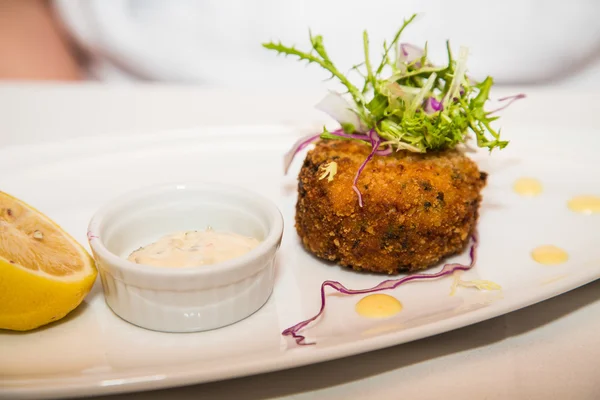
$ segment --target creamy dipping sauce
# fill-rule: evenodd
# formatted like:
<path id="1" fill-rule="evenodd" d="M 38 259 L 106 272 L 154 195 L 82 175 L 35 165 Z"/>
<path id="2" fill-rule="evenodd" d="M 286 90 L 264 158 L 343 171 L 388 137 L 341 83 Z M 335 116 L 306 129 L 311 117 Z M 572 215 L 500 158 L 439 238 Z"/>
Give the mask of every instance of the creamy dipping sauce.
<path id="1" fill-rule="evenodd" d="M 568 256 L 567 252 L 560 248 L 556 246 L 552 245 L 543 245 L 545 246 L 540 246 L 534 249 L 531 254 L 533 259 L 537 262 L 541 264 L 548 265 L 555 265 L 563 263 L 568 260 Z"/>
<path id="2" fill-rule="evenodd" d="M 600 197 L 596 196 L 576 196 L 569 200 L 568 207 L 573 211 L 585 214 L 593 214 L 600 213 Z"/>
<path id="3" fill-rule="evenodd" d="M 373 294 L 365 297 L 358 301 L 355 307 L 355 311 L 361 316 L 369 318 L 380 318 L 389 317 L 398 313 L 401 311 L 403 307 L 400 301 L 394 297 L 384 294 Z"/>
<path id="4" fill-rule="evenodd" d="M 542 193 L 543 189 L 541 182 L 539 180 L 532 178 L 520 178 L 515 181 L 513 186 L 513 190 L 518 194 L 522 196 L 531 197 L 536 196 Z"/>
<path id="5" fill-rule="evenodd" d="M 176 268 L 183 267 L 190 267 L 214 264 L 241 256 L 253 249 L 260 243 L 257 239 L 229 232 L 218 232 L 209 228 L 204 231 L 183 231 L 164 236 L 155 242 L 133 252 L 129 255 L 128 260 L 135 263 L 155 266 Z"/>

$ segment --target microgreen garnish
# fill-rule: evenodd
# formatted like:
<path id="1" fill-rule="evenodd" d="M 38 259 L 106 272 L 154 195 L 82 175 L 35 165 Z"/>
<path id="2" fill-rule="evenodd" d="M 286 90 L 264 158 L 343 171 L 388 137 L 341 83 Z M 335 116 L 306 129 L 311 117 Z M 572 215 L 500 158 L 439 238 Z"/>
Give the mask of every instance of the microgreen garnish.
<path id="1" fill-rule="evenodd" d="M 509 143 L 500 139 L 500 133 L 490 125 L 499 118 L 491 114 L 500 110 L 488 111 L 484 110 L 494 80 L 489 76 L 481 82 L 475 82 L 467 76 L 468 49 L 461 47 L 456 60 L 452 53 L 450 43 L 446 42 L 448 60 L 446 66 L 435 66 L 427 59 L 427 45 L 422 49 L 412 45 L 400 42 L 401 33 L 415 18 L 416 14 L 406 20 L 389 43 L 384 42 L 382 59 L 376 67 L 371 62 L 369 37 L 367 32 L 363 31 L 364 62 L 353 67 L 365 79 L 361 89 L 356 86 L 336 67 L 325 49 L 322 36 L 310 34 L 311 51 L 306 52 L 278 43 L 263 43 L 265 48 L 318 65 L 325 69 L 345 87 L 346 93 L 330 93 L 317 107 L 328 113 L 340 123 L 341 129 L 334 132 L 323 131 L 320 137 L 324 139 L 356 139 L 374 146 L 366 162 L 376 155 L 385 155 L 402 150 L 422 153 L 450 149 L 467 141 L 470 132 L 474 133 L 478 147 L 490 149 L 503 148 Z M 525 96 L 520 94 L 507 99 L 507 105 Z M 357 193 L 362 206 L 362 199 L 356 183 L 360 174 L 356 174 L 354 189 Z M 395 57 L 390 55 L 395 49 Z"/>

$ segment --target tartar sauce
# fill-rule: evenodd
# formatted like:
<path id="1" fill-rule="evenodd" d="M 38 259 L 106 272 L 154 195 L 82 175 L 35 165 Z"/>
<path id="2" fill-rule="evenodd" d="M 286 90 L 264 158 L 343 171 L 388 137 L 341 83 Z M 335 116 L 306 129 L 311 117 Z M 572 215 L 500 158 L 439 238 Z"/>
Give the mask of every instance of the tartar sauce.
<path id="1" fill-rule="evenodd" d="M 204 231 L 184 231 L 166 235 L 155 242 L 136 250 L 129 255 L 128 260 L 136 263 L 161 267 L 190 267 L 214 264 L 238 257 L 250 251 L 260 243 L 257 239 L 229 232 L 219 232 L 209 228 Z"/>

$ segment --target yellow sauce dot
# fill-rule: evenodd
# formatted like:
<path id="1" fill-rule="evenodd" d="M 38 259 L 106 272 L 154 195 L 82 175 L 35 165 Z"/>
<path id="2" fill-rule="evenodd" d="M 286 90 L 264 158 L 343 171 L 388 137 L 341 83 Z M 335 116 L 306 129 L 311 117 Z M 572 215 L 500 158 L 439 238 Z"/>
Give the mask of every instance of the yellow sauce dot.
<path id="1" fill-rule="evenodd" d="M 543 189 L 541 182 L 539 180 L 532 178 L 520 178 L 515 181 L 513 186 L 513 190 L 518 194 L 522 196 L 531 197 L 537 196 L 542 193 Z"/>
<path id="2" fill-rule="evenodd" d="M 356 312 L 363 317 L 372 318 L 382 318 L 389 317 L 398 313 L 402 310 L 403 307 L 400 301 L 391 296 L 383 294 L 373 294 L 365 297 L 358 301 L 355 307 Z"/>
<path id="3" fill-rule="evenodd" d="M 600 213 L 600 197 L 596 196 L 577 196 L 568 201 L 568 207 L 573 211 L 585 214 L 591 214 Z"/>
<path id="4" fill-rule="evenodd" d="M 568 256 L 567 252 L 560 248 L 553 245 L 546 245 L 535 248 L 532 252 L 531 255 L 533 259 L 537 262 L 541 264 L 548 265 L 555 265 L 563 263 L 568 260 Z"/>

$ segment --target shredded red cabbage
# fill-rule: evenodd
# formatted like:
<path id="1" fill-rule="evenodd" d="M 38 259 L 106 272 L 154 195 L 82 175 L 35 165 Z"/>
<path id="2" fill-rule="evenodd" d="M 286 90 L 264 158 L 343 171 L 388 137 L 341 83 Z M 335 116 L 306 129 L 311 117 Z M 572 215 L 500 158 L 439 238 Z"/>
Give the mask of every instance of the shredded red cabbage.
<path id="1" fill-rule="evenodd" d="M 488 114 L 492 114 L 502 110 L 506 108 L 512 104 L 514 102 L 520 99 L 522 99 L 526 97 L 526 95 L 522 93 L 516 95 L 505 97 L 499 99 L 497 100 L 501 102 L 509 100 L 508 101 L 508 103 L 492 111 L 488 112 Z"/>
<path id="2" fill-rule="evenodd" d="M 362 134 L 349 134 L 344 132 L 343 129 L 338 129 L 331 132 L 329 133 L 333 135 L 344 138 L 362 140 L 370 140 L 370 136 Z"/>
<path id="3" fill-rule="evenodd" d="M 296 154 L 302 150 L 310 144 L 315 141 L 322 135 L 317 134 L 315 135 L 306 136 L 299 139 L 286 154 L 284 157 L 284 173 L 287 174 L 290 166 Z"/>
<path id="4" fill-rule="evenodd" d="M 442 103 L 432 96 L 428 98 L 425 102 L 424 109 L 425 113 L 430 114 L 432 114 L 441 110 L 442 108 Z"/>
<path id="5" fill-rule="evenodd" d="M 362 195 L 357 185 L 358 180 L 362 172 L 368 163 L 374 156 L 377 153 L 381 140 L 378 134 L 373 129 L 369 131 L 368 137 L 371 143 L 372 148 L 370 153 L 360 166 L 355 175 L 352 188 L 357 194 L 360 207 L 363 207 Z"/>
<path id="6" fill-rule="evenodd" d="M 325 288 L 330 287 L 343 294 L 351 295 L 372 293 L 387 290 L 392 290 L 405 283 L 420 280 L 431 280 L 446 276 L 458 271 L 466 271 L 471 269 L 476 264 L 478 240 L 476 233 L 471 237 L 472 243 L 469 253 L 470 261 L 468 265 L 457 263 L 446 264 L 439 272 L 432 274 L 416 274 L 410 275 L 397 279 L 386 280 L 371 288 L 365 289 L 349 289 L 339 282 L 335 281 L 323 281 L 320 291 L 321 301 L 320 311 L 314 316 L 282 331 L 282 336 L 290 336 L 295 340 L 297 345 L 314 345 L 316 342 L 307 343 L 305 336 L 298 332 L 304 328 L 321 316 L 324 312 L 326 304 L 326 299 Z"/>
<path id="7" fill-rule="evenodd" d="M 390 147 L 386 148 L 388 149 L 378 150 L 374 153 L 379 156 L 387 156 L 392 154 L 393 153 L 393 149 Z"/>

